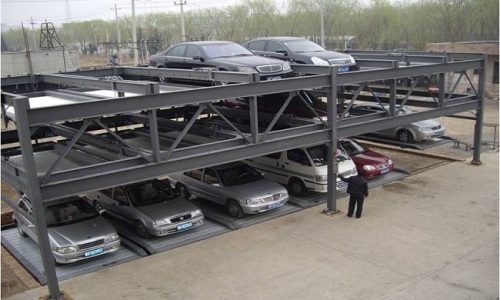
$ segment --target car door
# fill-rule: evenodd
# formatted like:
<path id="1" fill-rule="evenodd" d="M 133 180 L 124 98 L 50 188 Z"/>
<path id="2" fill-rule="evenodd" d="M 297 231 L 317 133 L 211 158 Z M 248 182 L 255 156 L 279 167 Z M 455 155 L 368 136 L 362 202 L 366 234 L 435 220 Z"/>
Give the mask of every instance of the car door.
<path id="1" fill-rule="evenodd" d="M 295 176 L 303 178 L 304 180 L 313 181 L 314 179 L 314 173 L 312 165 L 309 158 L 306 153 L 303 149 L 292 149 L 287 151 L 286 152 L 286 157 L 283 158 L 281 167 L 286 170 L 289 176 Z"/>
<path id="2" fill-rule="evenodd" d="M 266 51 L 266 47 L 267 41 L 263 40 L 259 40 L 259 41 L 250 42 L 246 47 L 255 54 L 258 55 L 264 56 L 268 56 Z"/>
<path id="3" fill-rule="evenodd" d="M 202 182 L 204 197 L 205 198 L 212 201 L 220 204 L 224 204 L 226 196 L 225 197 L 224 189 L 216 171 L 211 168 L 206 168 L 203 173 Z"/>
<path id="4" fill-rule="evenodd" d="M 35 241 L 39 240 L 38 239 L 36 232 L 35 225 L 27 218 L 20 214 L 16 214 L 16 219 L 18 223 L 18 225 L 22 230 L 25 233 L 32 239 Z M 25 212 L 30 216 L 33 218 L 33 216 L 31 206 L 31 202 L 30 204 L 27 200 L 23 200 L 19 202 L 18 206 Z"/>
<path id="5" fill-rule="evenodd" d="M 288 176 L 282 166 L 283 165 L 282 160 L 282 152 L 274 153 L 262 156 L 249 159 L 250 165 L 259 171 L 264 173 L 265 177 L 274 181 L 284 184 L 288 184 Z"/>
<path id="6" fill-rule="evenodd" d="M 133 208 L 130 203 L 126 195 L 126 193 L 123 187 L 116 187 L 114 188 L 106 189 L 97 194 L 96 199 L 103 208 L 107 210 L 107 212 L 117 218 L 121 219 L 125 221 L 133 221 L 134 219 Z"/>
<path id="7" fill-rule="evenodd" d="M 191 194 L 193 194 L 199 197 L 206 198 L 205 192 L 203 188 L 202 177 L 203 173 L 203 169 L 198 169 L 194 170 L 188 171 L 182 174 L 180 182 L 186 186 Z"/>
<path id="8" fill-rule="evenodd" d="M 268 41 L 265 53 L 266 53 L 266 56 L 282 60 L 290 60 L 291 58 L 285 54 L 289 54 L 286 48 L 280 43 L 273 41 Z"/>
<path id="9" fill-rule="evenodd" d="M 209 63 L 205 61 L 206 58 L 199 47 L 195 45 L 188 45 L 184 57 L 183 64 L 188 68 L 212 67 L 215 67 Z"/>
<path id="10" fill-rule="evenodd" d="M 166 54 L 164 66 L 168 68 L 192 68 L 184 63 L 185 59 L 185 52 L 187 48 L 187 45 L 182 44 L 174 47 L 168 52 Z"/>

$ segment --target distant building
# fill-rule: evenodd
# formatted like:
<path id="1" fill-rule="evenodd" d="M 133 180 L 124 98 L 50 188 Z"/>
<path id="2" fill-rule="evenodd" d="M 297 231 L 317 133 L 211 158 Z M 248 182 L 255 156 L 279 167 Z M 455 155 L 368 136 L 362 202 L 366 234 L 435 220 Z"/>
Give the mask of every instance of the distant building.
<path id="1" fill-rule="evenodd" d="M 498 100 L 499 96 L 499 41 L 478 41 L 476 42 L 441 43 L 427 43 L 425 49 L 427 51 L 454 53 L 484 53 L 487 55 L 485 81 L 485 97 Z M 472 69 L 467 74 L 474 84 L 478 82 L 478 76 Z M 465 81 L 462 85 L 465 87 L 469 83 Z M 463 92 L 459 90 L 458 92 Z"/>

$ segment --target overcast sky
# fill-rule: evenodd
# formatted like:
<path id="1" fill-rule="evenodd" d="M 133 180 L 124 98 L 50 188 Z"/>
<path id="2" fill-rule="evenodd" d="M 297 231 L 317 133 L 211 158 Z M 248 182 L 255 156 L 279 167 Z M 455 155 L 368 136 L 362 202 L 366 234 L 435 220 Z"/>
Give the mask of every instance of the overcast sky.
<path id="1" fill-rule="evenodd" d="M 40 28 L 40 24 L 46 21 L 54 23 L 56 25 L 68 22 L 95 19 L 113 20 L 115 17 L 114 4 L 118 9 L 118 15 L 132 15 L 132 0 L 1 0 L 1 23 L 4 30 L 8 27 L 18 27 L 23 23 L 25 27 L 31 27 L 31 17 L 33 20 L 35 29 Z M 136 15 L 153 12 L 180 12 L 180 7 L 173 2 L 179 4 L 182 0 L 135 0 Z M 223 7 L 240 3 L 244 0 L 185 0 L 187 4 L 184 7 L 184 11 L 195 10 L 200 8 L 217 7 Z M 67 18 L 67 11 L 69 14 L 69 21 Z"/>

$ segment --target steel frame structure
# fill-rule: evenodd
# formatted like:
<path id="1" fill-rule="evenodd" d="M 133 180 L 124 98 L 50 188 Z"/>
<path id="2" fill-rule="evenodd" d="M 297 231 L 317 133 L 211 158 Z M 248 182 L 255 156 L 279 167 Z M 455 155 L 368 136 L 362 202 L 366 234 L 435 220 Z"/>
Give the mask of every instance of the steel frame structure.
<path id="1" fill-rule="evenodd" d="M 482 54 L 408 53 L 366 52 L 351 52 L 357 61 L 361 71 L 337 74 L 336 68 L 296 64 L 293 69 L 296 74 L 310 74 L 281 80 L 261 82 L 256 74 L 200 70 L 176 70 L 130 67 L 124 67 L 59 74 L 42 74 L 2 79 L 2 113 L 6 119 L 8 107 L 13 106 L 16 114 L 10 117 L 16 123 L 18 147 L 22 153 L 23 164 L 17 164 L 2 153 L 2 176 L 17 189 L 27 194 L 32 199 L 34 219 L 39 237 L 41 253 L 47 278 L 49 293 L 53 299 L 62 299 L 48 242 L 43 209 L 44 202 L 63 197 L 212 165 L 239 160 L 312 144 L 325 143 L 332 149 L 328 154 L 328 179 L 327 212 L 336 212 L 335 173 L 334 155 L 337 137 L 351 136 L 406 124 L 420 120 L 452 115 L 464 111 L 476 110 L 473 163 L 480 164 L 486 55 Z M 259 113 L 256 102 L 256 95 L 292 91 L 306 89 L 325 93 L 328 105 L 328 121 L 310 123 L 281 130 L 272 130 L 284 108 L 275 117 L 263 132 L 259 131 Z M 210 143 L 179 147 L 188 132 L 204 130 L 196 127 L 196 121 L 207 109 L 221 116 L 232 130 L 234 134 L 220 133 L 226 137 Z M 46 126 L 65 140 L 58 159 L 46 173 L 37 171 L 33 141 L 36 130 Z M 249 132 L 242 132 L 211 103 L 232 97 L 250 97 L 250 119 Z M 151 150 L 138 149 L 128 143 L 104 121 L 108 118 L 124 118 L 145 126 Z M 88 160 L 88 165 L 68 170 L 56 171 L 57 165 L 73 148 L 85 155 L 86 148 L 81 143 L 119 154 L 121 159 Z M 347 101 L 347 111 L 358 99 L 390 104 L 388 112 L 346 118 L 345 113 L 337 117 L 337 99 Z M 456 83 L 450 91 L 445 91 L 445 77 L 447 73 L 464 73 L 473 68 L 479 75 L 479 83 L 475 86 L 471 83 L 475 95 L 454 94 Z M 417 89 L 412 85 L 409 89 L 401 90 L 396 87 L 397 78 L 425 76 L 434 73 L 438 78 L 438 93 Z M 160 77 L 208 81 L 210 85 L 176 89 L 167 93 L 160 93 L 163 84 L 156 80 Z M 71 104 L 37 108 L 30 108 L 30 99 L 40 94 L 57 95 L 73 100 Z M 174 108 L 195 107 L 196 113 L 187 121 L 177 122 L 161 117 L 162 112 Z M 68 88 L 72 87 L 118 91 L 119 98 L 106 98 L 92 96 Z M 168 150 L 161 150 L 162 128 L 175 127 L 179 133 Z M 427 110 L 408 115 L 398 115 L 397 104 L 419 106 Z M 118 145 L 88 131 L 90 127 L 103 129 Z M 383 79 L 390 84 L 384 87 L 373 85 Z M 428 95 L 425 100 L 412 98 L 412 94 Z M 11 200 L 2 198 L 20 213 Z M 373 91 L 383 91 L 388 96 L 381 96 Z M 46 91 L 35 92 L 34 86 Z M 362 90 L 367 91 L 370 95 L 361 95 Z M 350 93 L 345 92 L 345 87 L 349 87 Z M 87 152 L 94 157 L 99 154 Z M 125 93 L 136 94 L 125 97 Z M 9 139 L 17 140 L 9 134 Z"/>

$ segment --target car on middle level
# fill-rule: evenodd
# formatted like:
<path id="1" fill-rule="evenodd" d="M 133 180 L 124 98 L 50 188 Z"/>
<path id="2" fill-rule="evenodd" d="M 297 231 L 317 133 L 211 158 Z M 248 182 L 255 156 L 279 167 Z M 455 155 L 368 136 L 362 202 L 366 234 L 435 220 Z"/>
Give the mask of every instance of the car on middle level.
<path id="1" fill-rule="evenodd" d="M 188 199 L 193 195 L 221 205 L 225 207 L 229 215 L 237 218 L 242 217 L 246 214 L 256 214 L 279 208 L 285 204 L 289 198 L 287 189 L 281 185 L 273 181 L 266 178 L 260 173 L 253 168 L 242 162 L 234 162 L 225 164 L 178 173 L 169 175 L 179 194 Z"/>
<path id="2" fill-rule="evenodd" d="M 374 132 L 375 134 L 391 138 L 396 138 L 399 142 L 410 144 L 416 142 L 421 142 L 443 136 L 446 131 L 446 129 L 439 121 L 431 119 L 423 120 L 407 124 L 401 126 L 393 127 Z M 384 112 L 388 113 L 389 109 L 389 104 L 369 103 L 365 103 L 363 104 L 356 104 L 351 107 L 349 111 L 350 115 L 360 115 Z M 396 110 L 399 110 L 401 115 L 410 114 L 417 112 L 406 106 L 396 105 Z"/>
<path id="3" fill-rule="evenodd" d="M 164 236 L 184 231 L 195 228 L 203 224 L 204 215 L 200 209 L 194 204 L 180 197 L 167 180 L 152 179 L 136 183 L 104 189 L 87 193 L 87 197 L 96 209 L 105 209 L 106 213 L 133 226 L 138 236 L 142 238 L 148 238 L 151 236 Z"/>
<path id="4" fill-rule="evenodd" d="M 283 37 L 264 37 L 253 39 L 242 44 L 246 48 L 258 55 L 284 60 L 299 64 L 310 64 L 326 66 L 330 65 L 338 67 L 338 72 L 353 71 L 359 69 L 354 58 L 350 54 L 327 50 L 321 46 L 305 38 L 281 36 Z"/>
<path id="5" fill-rule="evenodd" d="M 298 90 L 292 97 L 282 114 L 286 116 L 298 118 L 307 120 L 320 121 L 320 120 L 327 121 L 327 103 L 325 97 L 319 95 L 311 91 L 305 90 Z M 259 113 L 269 113 L 274 115 L 279 112 L 283 105 L 290 96 L 290 92 L 284 92 L 282 93 L 278 93 L 262 95 L 257 95 L 257 108 Z M 231 108 L 249 110 L 249 98 L 242 97 L 244 98 L 230 98 L 224 100 L 223 106 Z M 338 104 L 337 109 L 338 114 L 343 112 L 343 107 Z"/>
<path id="6" fill-rule="evenodd" d="M 342 147 L 349 156 L 353 161 L 356 166 L 358 173 L 362 173 L 364 177 L 368 179 L 377 177 L 381 175 L 386 174 L 394 170 L 394 165 L 393 161 L 384 155 L 380 153 L 376 152 L 357 142 L 356 140 L 347 138 L 338 139 L 338 147 Z"/>
<path id="7" fill-rule="evenodd" d="M 215 69 L 221 71 L 231 71 L 257 73 L 260 74 L 261 80 L 274 80 L 293 76 L 293 72 L 289 63 L 281 60 L 259 56 L 255 54 L 236 43 L 228 41 L 194 41 L 190 42 L 184 42 L 174 45 L 159 53 L 149 56 L 149 66 L 153 67 L 162 68 L 191 69 Z"/>

